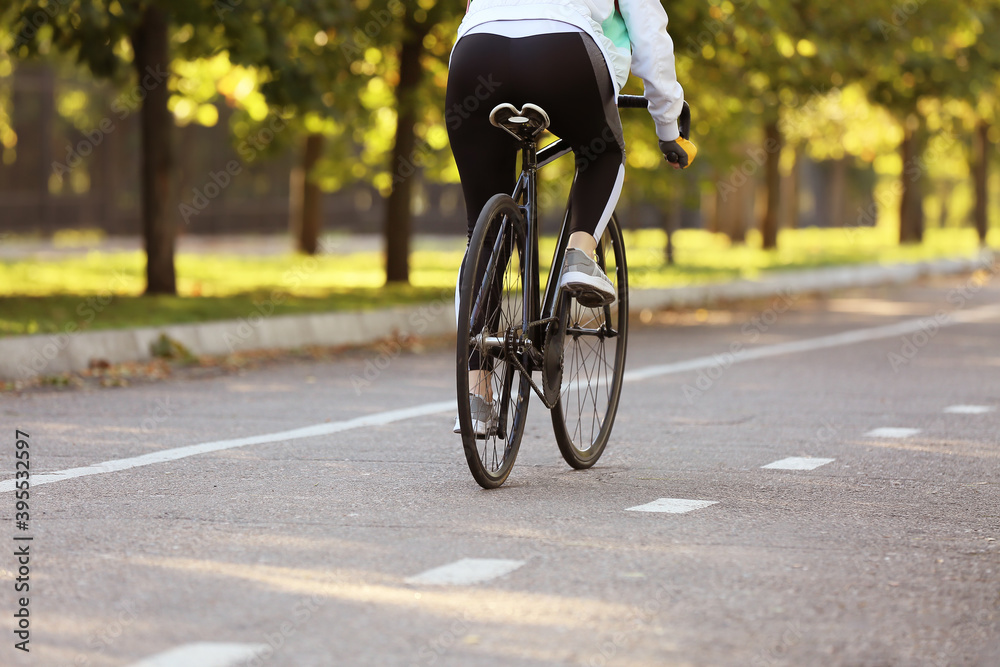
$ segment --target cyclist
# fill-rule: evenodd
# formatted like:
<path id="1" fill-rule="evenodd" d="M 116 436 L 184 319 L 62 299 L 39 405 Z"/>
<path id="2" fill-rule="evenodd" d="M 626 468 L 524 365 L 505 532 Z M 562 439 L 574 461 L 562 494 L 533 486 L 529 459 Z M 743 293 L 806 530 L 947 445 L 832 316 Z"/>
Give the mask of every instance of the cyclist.
<path id="1" fill-rule="evenodd" d="M 686 168 L 696 156 L 696 147 L 679 135 L 677 120 L 683 106 L 683 90 L 676 80 L 672 40 L 667 33 L 667 14 L 657 0 L 471 0 L 451 55 L 446 98 L 446 123 L 465 198 L 469 239 L 481 210 L 493 194 L 514 191 L 517 143 L 511 136 L 490 124 L 489 115 L 494 106 L 507 101 L 518 107 L 530 102 L 543 108 L 551 119 L 550 130 L 573 146 L 578 174 L 572 194 L 569 244 L 559 284 L 587 308 L 615 302 L 615 287 L 593 259 L 594 252 L 617 203 L 623 186 L 625 153 L 622 127 L 617 108 L 617 97 L 631 70 L 642 79 L 662 152 L 680 157 L 674 168 Z M 471 396 L 476 433 L 484 436 L 492 426 L 493 410 L 487 370 L 470 369 L 470 387 L 477 388 Z"/>

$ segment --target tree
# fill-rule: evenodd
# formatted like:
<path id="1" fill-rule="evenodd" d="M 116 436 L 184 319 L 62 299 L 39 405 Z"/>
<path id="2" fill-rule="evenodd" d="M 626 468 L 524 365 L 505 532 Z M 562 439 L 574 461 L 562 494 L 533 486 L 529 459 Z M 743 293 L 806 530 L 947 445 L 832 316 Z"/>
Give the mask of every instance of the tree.
<path id="1" fill-rule="evenodd" d="M 147 260 L 147 294 L 176 294 L 176 277 L 174 264 L 175 220 L 167 204 L 171 191 L 173 165 L 172 146 L 172 135 L 173 120 L 167 108 L 168 92 L 165 81 L 169 67 L 168 40 L 168 15 L 162 7 L 152 4 L 143 7 L 139 20 L 130 35 L 137 78 L 148 91 L 141 109 L 141 212 Z M 147 88 L 145 78 L 160 79 L 158 84 Z"/>
<path id="2" fill-rule="evenodd" d="M 303 82 L 293 87 L 263 84 L 262 92 L 269 105 L 284 116 L 291 127 L 290 133 L 301 146 L 301 167 L 293 172 L 291 197 L 293 202 L 290 224 L 298 251 L 310 255 L 317 253 L 322 217 L 322 162 L 331 139 L 343 143 L 347 126 L 360 120 L 357 101 L 361 78 L 350 72 L 350 52 L 360 50 L 357 44 L 345 45 L 339 53 L 330 37 L 339 33 L 349 34 L 363 16 L 369 16 L 346 3 L 333 0 L 307 0 L 294 4 L 290 11 L 274 7 L 268 9 L 268 20 L 286 36 L 284 47 L 288 59 L 296 64 L 296 69 Z M 392 12 L 372 10 L 379 32 L 392 24 Z M 280 69 L 285 63 L 276 63 Z"/>
<path id="3" fill-rule="evenodd" d="M 299 251 L 308 255 L 315 255 L 318 247 L 318 238 L 321 226 L 321 191 L 314 174 L 316 166 L 322 154 L 325 141 L 324 134 L 318 133 L 308 133 L 303 151 L 302 178 L 302 208 L 296 230 L 296 244 Z"/>
<path id="4" fill-rule="evenodd" d="M 981 244 L 985 246 L 989 229 L 989 166 L 994 143 L 990 137 L 992 128 L 996 126 L 1000 101 L 1000 22 L 995 2 L 974 2 L 970 8 L 975 12 L 970 26 L 976 35 L 975 42 L 969 46 L 967 61 L 972 71 L 966 86 L 956 86 L 959 99 L 964 99 L 969 105 L 970 115 L 974 120 L 972 171 L 975 198 L 973 221 Z"/>
<path id="5" fill-rule="evenodd" d="M 14 34 L 20 35 L 13 45 L 12 55 L 21 58 L 43 55 L 53 50 L 73 56 L 96 76 L 124 84 L 130 68 L 143 93 L 141 112 L 141 211 L 147 259 L 147 294 L 176 294 L 174 259 L 176 217 L 173 208 L 166 205 L 172 193 L 172 117 L 167 107 L 172 56 L 201 57 L 227 50 L 233 63 L 251 63 L 265 74 L 264 92 L 279 104 L 317 95 L 309 77 L 289 55 L 283 27 L 307 0 L 279 4 L 255 0 L 121 0 L 113 1 L 65 0 L 59 3 L 40 0 L 18 0 L 10 9 Z M 178 36 L 182 29 L 186 34 L 184 40 Z"/>
<path id="6" fill-rule="evenodd" d="M 409 283 L 409 255 L 411 228 L 412 173 L 416 168 L 413 163 L 416 136 L 415 127 L 419 114 L 417 93 L 423 76 L 421 61 L 423 42 L 430 26 L 417 20 L 417 12 L 422 11 L 408 6 L 402 19 L 403 33 L 399 53 L 399 78 L 395 93 L 397 117 L 394 143 L 389 164 L 394 166 L 393 182 L 387 205 L 384 227 L 386 258 L 386 282 Z"/>
<path id="7" fill-rule="evenodd" d="M 998 56 L 995 18 L 996 4 L 993 0 L 976 0 L 966 3 L 952 3 L 941 0 L 929 0 L 924 3 L 894 5 L 893 10 L 878 21 L 878 28 L 886 41 L 867 53 L 874 65 L 867 77 L 872 100 L 887 107 L 899 120 L 904 133 L 899 147 L 902 170 L 899 183 L 900 201 L 900 243 L 909 243 L 922 241 L 924 228 L 923 191 L 929 164 L 924 154 L 929 136 L 926 114 L 920 108 L 935 100 L 960 99 L 976 109 L 984 97 L 997 90 L 995 74 Z"/>
<path id="8" fill-rule="evenodd" d="M 429 170 L 452 180 L 456 174 L 445 175 L 451 162 L 444 125 L 443 110 L 448 57 L 457 27 L 465 8 L 463 0 L 422 0 L 407 4 L 399 0 L 378 0 L 367 5 L 366 12 L 359 12 L 355 29 L 340 34 L 340 48 L 350 59 L 350 72 L 360 74 L 365 84 L 360 86 L 360 104 L 371 112 L 368 122 L 355 129 L 354 141 L 360 146 L 358 158 L 351 170 L 362 173 L 358 178 L 369 181 L 387 198 L 383 228 L 386 256 L 386 276 L 388 284 L 409 282 L 409 255 L 414 181 Z M 384 16 L 395 17 L 390 23 L 379 19 Z M 383 113 L 391 106 L 392 113 Z"/>
<path id="9" fill-rule="evenodd" d="M 124 3 L 101 7 L 75 0 L 67 3 L 43 3 L 29 0 L 15 5 L 18 14 L 13 23 L 13 32 L 19 36 L 13 47 L 12 55 L 23 58 L 53 49 L 74 54 L 79 62 L 88 66 L 97 77 L 123 80 L 122 69 L 128 59 L 145 94 L 141 109 L 141 210 L 147 257 L 147 293 L 176 293 L 176 282 L 173 258 L 174 222 L 165 204 L 171 188 L 171 143 L 166 81 L 169 76 L 168 41 L 168 13 L 164 7 L 151 3 Z"/>
<path id="10" fill-rule="evenodd" d="M 989 196 L 988 185 L 990 153 L 991 142 L 989 137 L 990 125 L 986 120 L 980 119 L 976 124 L 973 167 L 973 175 L 975 194 L 974 223 L 981 246 L 985 245 L 989 228 L 988 214 Z"/>
<path id="11" fill-rule="evenodd" d="M 703 30 L 681 40 L 682 52 L 694 58 L 692 85 L 685 88 L 688 96 L 722 99 L 730 117 L 727 123 L 737 132 L 730 145 L 746 145 L 748 141 L 755 142 L 736 157 L 739 172 L 729 167 L 730 176 L 719 181 L 717 210 L 741 211 L 744 207 L 731 201 L 733 197 L 742 199 L 760 171 L 764 177 L 764 204 L 759 223 L 764 249 L 777 247 L 781 181 L 780 162 L 784 144 L 784 116 L 787 109 L 802 104 L 812 96 L 829 88 L 840 47 L 819 31 L 823 8 L 793 0 L 775 0 L 750 6 L 744 3 L 738 7 L 723 0 L 710 0 L 679 8 L 672 24 L 703 26 Z M 760 129 L 750 133 L 747 123 L 756 123 Z"/>

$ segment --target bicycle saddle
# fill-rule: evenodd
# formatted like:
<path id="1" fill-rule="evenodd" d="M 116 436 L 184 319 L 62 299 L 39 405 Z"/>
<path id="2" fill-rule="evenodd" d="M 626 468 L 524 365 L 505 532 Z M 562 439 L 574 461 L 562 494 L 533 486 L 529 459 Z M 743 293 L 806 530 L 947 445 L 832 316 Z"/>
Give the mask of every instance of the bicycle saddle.
<path id="1" fill-rule="evenodd" d="M 550 118 L 543 109 L 531 103 L 526 103 L 523 108 L 519 110 L 510 103 L 503 103 L 498 105 L 491 111 L 490 118 L 491 124 L 508 132 L 521 141 L 535 140 L 550 124 Z"/>

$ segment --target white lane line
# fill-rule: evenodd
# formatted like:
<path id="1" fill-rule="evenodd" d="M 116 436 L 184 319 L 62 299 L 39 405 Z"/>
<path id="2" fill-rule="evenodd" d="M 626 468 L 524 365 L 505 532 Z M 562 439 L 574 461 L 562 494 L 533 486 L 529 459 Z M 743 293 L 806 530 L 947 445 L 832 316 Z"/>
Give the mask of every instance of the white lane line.
<path id="1" fill-rule="evenodd" d="M 727 365 L 788 354 L 821 350 L 905 335 L 923 330 L 933 322 L 942 328 L 959 324 L 982 321 L 1000 315 L 1000 304 L 967 311 L 960 311 L 941 318 L 927 317 L 871 328 L 855 330 L 832 335 L 747 349 L 742 346 L 737 352 L 729 352 L 678 362 L 637 369 L 624 373 L 627 381 L 642 380 L 676 373 L 713 368 L 723 364 Z"/>
<path id="2" fill-rule="evenodd" d="M 525 561 L 496 559 L 465 558 L 450 564 L 428 570 L 420 574 L 406 579 L 405 583 L 421 585 L 469 585 L 481 583 L 511 573 L 524 565 Z"/>
<path id="3" fill-rule="evenodd" d="M 136 662 L 130 667 L 189 667 L 195 665 L 199 667 L 232 667 L 243 661 L 247 661 L 259 655 L 270 647 L 264 644 L 199 642 L 184 645 Z"/>
<path id="4" fill-rule="evenodd" d="M 717 503 L 719 501 L 714 501 L 683 499 L 661 498 L 646 504 L 628 508 L 624 511 L 650 512 L 680 514 L 708 507 Z"/>
<path id="5" fill-rule="evenodd" d="M 761 468 L 768 469 L 795 470 L 812 470 L 832 462 L 836 459 L 828 458 L 796 457 L 788 457 L 763 466 Z"/>
<path id="6" fill-rule="evenodd" d="M 74 478 L 125 470 L 133 468 L 176 460 L 200 454 L 226 450 L 251 445 L 272 443 L 326 435 L 371 426 L 380 426 L 407 419 L 456 410 L 454 400 L 420 405 L 410 408 L 378 413 L 338 422 L 326 423 L 263 435 L 211 442 L 161 451 L 130 458 L 113 460 L 82 467 L 44 474 L 31 475 L 31 487 Z M 14 490 L 15 479 L 0 481 L 0 492 Z"/>
<path id="7" fill-rule="evenodd" d="M 953 405 L 945 408 L 943 412 L 953 414 L 984 414 L 996 411 L 996 406 L 970 405 Z"/>
<path id="8" fill-rule="evenodd" d="M 415 406 L 411 408 L 374 414 L 340 422 L 320 424 L 282 432 L 237 439 L 198 444 L 125 459 L 120 459 L 52 473 L 32 475 L 32 486 L 92 475 L 125 470 L 137 467 L 176 460 L 200 454 L 257 444 L 264 444 L 325 435 L 370 426 L 382 425 L 411 418 L 451 411 L 457 409 L 453 400 Z M 830 348 L 904 335 L 924 329 L 932 321 L 936 321 L 940 328 L 989 319 L 1000 315 L 1000 304 L 966 311 L 959 311 L 939 320 L 931 317 L 905 321 L 895 324 L 846 332 L 839 334 L 742 350 L 730 356 L 716 355 L 686 361 L 635 369 L 624 374 L 625 381 L 634 381 L 714 367 L 724 361 L 727 365 L 782 355 Z M 15 490 L 15 479 L 0 481 L 0 493 Z"/>
<path id="9" fill-rule="evenodd" d="M 905 438 L 913 436 L 920 433 L 921 429 L 900 427 L 881 427 L 870 431 L 865 434 L 866 437 L 887 438 Z"/>

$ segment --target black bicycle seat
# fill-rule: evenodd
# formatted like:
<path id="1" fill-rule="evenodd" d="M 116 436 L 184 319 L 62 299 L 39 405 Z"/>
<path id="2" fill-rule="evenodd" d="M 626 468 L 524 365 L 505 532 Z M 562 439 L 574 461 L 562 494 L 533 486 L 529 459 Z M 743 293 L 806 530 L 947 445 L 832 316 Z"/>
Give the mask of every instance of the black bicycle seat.
<path id="1" fill-rule="evenodd" d="M 520 110 L 509 103 L 502 103 L 494 108 L 490 115 L 490 121 L 494 126 L 504 129 L 521 141 L 535 140 L 550 124 L 550 118 L 543 109 L 531 103 L 526 103 Z"/>

